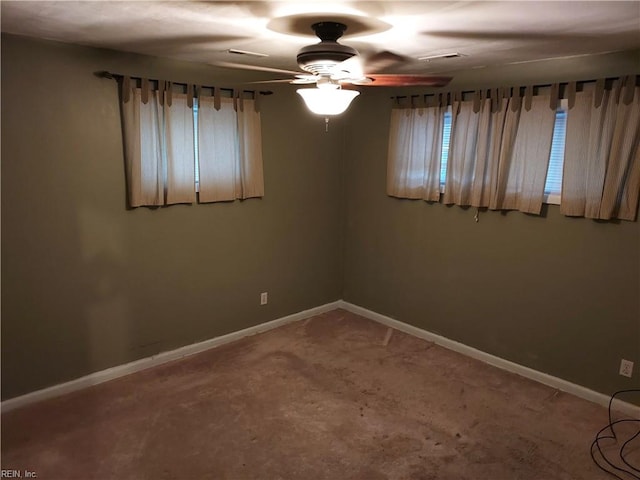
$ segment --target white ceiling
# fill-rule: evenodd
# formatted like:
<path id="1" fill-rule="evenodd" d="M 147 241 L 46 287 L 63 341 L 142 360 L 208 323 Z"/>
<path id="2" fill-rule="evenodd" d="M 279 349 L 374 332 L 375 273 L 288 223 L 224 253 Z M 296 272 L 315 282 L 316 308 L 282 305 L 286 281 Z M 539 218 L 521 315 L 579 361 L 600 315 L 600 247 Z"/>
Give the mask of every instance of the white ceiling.
<path id="1" fill-rule="evenodd" d="M 294 57 L 302 46 L 318 42 L 310 28 L 307 36 L 280 33 L 278 18 L 298 14 L 317 14 L 317 21 L 327 21 L 341 15 L 375 18 L 389 25 L 389 30 L 369 35 L 346 35 L 339 41 L 356 48 L 362 53 L 389 50 L 414 60 L 396 67 L 390 73 L 444 73 L 553 58 L 640 49 L 640 2 L 582 1 L 545 2 L 413 1 L 342 2 L 266 1 L 172 1 L 4 1 L 0 2 L 2 32 L 216 65 L 230 63 L 299 71 Z M 416 57 L 455 52 L 465 55 L 460 58 L 420 61 Z M 259 58 L 229 53 L 227 49 L 239 49 L 269 55 Z"/>

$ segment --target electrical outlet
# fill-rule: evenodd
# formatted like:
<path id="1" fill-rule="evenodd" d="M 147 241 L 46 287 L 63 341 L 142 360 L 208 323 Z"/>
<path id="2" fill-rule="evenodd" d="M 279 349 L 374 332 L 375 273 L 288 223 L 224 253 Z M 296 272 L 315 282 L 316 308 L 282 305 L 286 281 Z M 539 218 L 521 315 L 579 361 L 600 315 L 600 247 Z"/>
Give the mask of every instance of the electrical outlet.
<path id="1" fill-rule="evenodd" d="M 634 363 L 633 362 L 628 360 L 622 359 L 621 361 L 619 373 L 620 375 L 628 377 L 632 377 L 633 367 Z"/>
<path id="2" fill-rule="evenodd" d="M 267 292 L 263 292 L 260 296 L 260 305 L 266 305 L 268 302 L 268 294 Z"/>

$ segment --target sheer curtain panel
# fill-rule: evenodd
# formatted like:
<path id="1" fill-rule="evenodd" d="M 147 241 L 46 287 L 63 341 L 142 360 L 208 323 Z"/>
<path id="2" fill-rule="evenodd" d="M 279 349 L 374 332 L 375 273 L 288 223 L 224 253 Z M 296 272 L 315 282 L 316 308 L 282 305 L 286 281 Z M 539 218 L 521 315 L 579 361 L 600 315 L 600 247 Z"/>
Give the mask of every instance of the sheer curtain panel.
<path id="1" fill-rule="evenodd" d="M 479 207 L 488 207 L 490 202 L 492 187 L 497 176 L 497 159 L 499 155 L 505 114 L 505 110 L 501 108 L 492 113 L 492 101 L 488 99 L 481 99 L 478 105 L 477 100 L 455 102 L 453 106 L 451 135 L 443 203 Z"/>
<path id="2" fill-rule="evenodd" d="M 125 159 L 127 178 L 127 189 L 129 205 L 133 207 L 148 205 L 162 205 L 164 201 L 163 142 L 162 133 L 164 121 L 162 107 L 159 103 L 156 92 L 151 92 L 151 96 L 146 102 L 142 102 L 140 89 L 134 88 L 130 93 L 130 99 L 122 104 L 123 129 L 125 148 Z"/>
<path id="3" fill-rule="evenodd" d="M 172 107 L 167 104 L 164 91 L 151 90 L 147 84 L 140 88 L 130 88 L 125 84 L 128 91 L 123 93 L 122 113 L 123 121 L 128 200 L 130 206 L 156 206 L 177 203 L 190 203 L 195 201 L 194 167 L 193 114 L 187 103 L 186 95 L 173 94 Z"/>
<path id="4" fill-rule="evenodd" d="M 400 108 L 394 108 L 391 113 L 387 173 L 387 194 L 396 197 L 438 201 L 440 193 L 440 164 L 442 153 L 442 138 L 445 107 L 438 106 L 434 107 L 408 109 Z"/>
<path id="5" fill-rule="evenodd" d="M 474 100 L 454 102 L 453 108 L 451 136 L 443 203 L 503 210 L 516 210 L 539 215 L 544 195 L 544 187 L 550 152 L 556 111 L 551 109 L 549 96 L 537 96 L 530 99 L 524 107 L 518 89 L 514 89 L 513 96 L 508 97 L 505 92 L 494 90 L 491 98 L 486 98 L 483 92 L 476 92 Z"/>
<path id="6" fill-rule="evenodd" d="M 228 98 L 215 99 L 211 97 L 203 96 L 199 99 L 198 124 L 199 195 L 200 202 L 228 201 L 253 197 L 260 197 L 264 195 L 263 170 L 261 147 L 261 131 L 260 114 L 255 109 L 254 100 L 243 100 Z"/>
<path id="7" fill-rule="evenodd" d="M 522 103 L 515 98 L 509 99 L 502 137 L 502 145 L 498 164 L 496 184 L 490 204 L 490 209 L 517 210 L 525 213 L 540 214 L 544 195 L 544 188 L 551 150 L 556 111 L 550 107 L 550 97 L 546 95 L 538 95 L 530 99 L 530 108 L 523 107 Z"/>
<path id="8" fill-rule="evenodd" d="M 192 203 L 196 201 L 195 182 L 195 156 L 194 133 L 194 121 L 192 108 L 188 104 L 188 95 L 173 93 L 171 108 L 165 107 L 168 113 L 165 117 L 166 121 L 167 179 L 167 204 L 186 203 Z"/>
<path id="9" fill-rule="evenodd" d="M 244 107 L 237 112 L 238 117 L 239 153 L 239 167 L 241 182 L 241 198 L 245 198 L 260 197 L 264 196 L 263 164 L 262 153 L 261 122 L 261 117 L 254 100 L 249 100 L 245 99 L 243 102 Z"/>
<path id="10" fill-rule="evenodd" d="M 638 201 L 640 190 L 640 87 L 636 87 L 636 77 L 632 76 L 625 79 L 616 79 L 611 89 L 605 89 L 602 81 L 575 94 L 575 103 L 567 115 L 567 129 L 561 203 L 560 209 L 563 214 L 570 216 L 582 216 L 595 219 L 613 219 L 633 220 L 637 217 Z"/>

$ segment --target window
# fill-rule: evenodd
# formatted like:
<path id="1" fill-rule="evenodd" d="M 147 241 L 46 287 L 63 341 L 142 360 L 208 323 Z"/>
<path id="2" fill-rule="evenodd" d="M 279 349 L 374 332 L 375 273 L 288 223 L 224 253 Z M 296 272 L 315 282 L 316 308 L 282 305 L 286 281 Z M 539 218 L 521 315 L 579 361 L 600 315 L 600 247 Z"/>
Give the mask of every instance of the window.
<path id="1" fill-rule="evenodd" d="M 560 197 L 562 186 L 562 179 L 564 159 L 566 129 L 567 113 L 567 100 L 562 100 L 561 108 L 556 112 L 550 159 L 544 191 L 546 203 L 560 204 Z"/>
<path id="2" fill-rule="evenodd" d="M 446 179 L 447 167 L 447 162 L 449 149 L 451 130 L 451 125 L 452 119 L 451 108 L 449 107 L 444 116 L 443 132 L 442 145 L 442 152 L 440 174 L 440 189 L 443 193 Z"/>
<path id="3" fill-rule="evenodd" d="M 261 144 L 260 117 L 253 100 L 204 95 L 190 102 L 189 94 L 173 91 L 172 104 L 164 103 L 164 92 L 149 88 L 149 82 L 142 82 L 145 87 L 138 88 L 135 84 L 128 88 L 122 104 L 128 201 L 130 207 L 166 205 L 181 203 L 202 203 L 264 196 Z"/>
<path id="4" fill-rule="evenodd" d="M 199 192 L 199 175 L 198 136 L 198 100 L 196 96 L 193 101 L 193 114 L 194 136 L 194 162 L 195 166 L 194 168 L 195 188 L 196 192 Z"/>
<path id="5" fill-rule="evenodd" d="M 562 185 L 562 178 L 564 158 L 566 127 L 567 111 L 568 107 L 566 98 L 561 101 L 561 106 L 556 113 L 553 135 L 550 157 L 544 191 L 544 202 L 559 205 Z M 444 116 L 444 120 L 442 138 L 442 150 L 440 174 L 440 190 L 444 193 L 447 169 L 447 164 L 451 132 L 452 116 L 450 106 Z"/>
<path id="6" fill-rule="evenodd" d="M 465 96 L 448 93 L 447 103 L 453 103 L 455 110 L 445 106 L 445 97 L 439 94 L 434 97 L 398 96 L 390 112 L 387 163 L 386 192 L 389 197 L 419 200 L 449 205 L 470 206 L 492 210 L 515 210 L 536 215 L 543 214 L 543 204 L 557 204 L 562 215 L 608 220 L 614 218 L 633 220 L 637 217 L 640 169 L 635 168 L 637 136 L 639 131 L 638 86 L 634 76 L 612 79 L 574 83 L 524 87 L 526 94 L 514 110 L 511 93 L 523 91 L 521 86 L 513 90 L 498 89 L 470 91 Z M 569 111 L 569 101 L 558 98 L 561 85 L 567 96 L 573 99 L 574 107 Z M 510 100 L 498 102 L 497 97 Z"/>

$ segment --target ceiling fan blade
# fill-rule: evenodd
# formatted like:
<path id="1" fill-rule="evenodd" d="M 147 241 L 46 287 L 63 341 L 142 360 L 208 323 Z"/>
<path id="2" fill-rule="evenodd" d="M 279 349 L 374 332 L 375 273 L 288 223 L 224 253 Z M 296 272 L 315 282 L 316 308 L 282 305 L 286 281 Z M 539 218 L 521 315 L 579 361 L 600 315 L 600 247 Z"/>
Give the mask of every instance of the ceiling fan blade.
<path id="1" fill-rule="evenodd" d="M 290 79 L 278 79 L 266 80 L 260 81 L 246 82 L 246 84 L 257 84 L 278 83 L 301 84 L 313 84 L 317 83 L 319 77 L 314 75 L 302 75 L 304 74 L 295 76 L 298 78 Z"/>
<path id="2" fill-rule="evenodd" d="M 317 83 L 319 77 L 315 76 L 309 76 L 311 77 L 306 78 L 308 77 L 297 78 L 293 80 L 289 81 L 289 83 L 294 84 L 313 84 Z"/>
<path id="3" fill-rule="evenodd" d="M 412 59 L 389 51 L 381 51 L 367 56 L 364 60 L 364 68 L 366 72 L 380 72 L 400 63 L 407 63 Z"/>
<path id="4" fill-rule="evenodd" d="M 271 80 L 253 81 L 249 82 L 245 82 L 243 83 L 249 85 L 252 84 L 263 84 L 284 83 L 295 83 L 290 79 L 273 79 Z"/>
<path id="5" fill-rule="evenodd" d="M 442 87 L 447 85 L 452 79 L 453 77 L 424 75 L 398 74 L 373 74 L 366 77 L 372 81 L 368 82 L 360 82 L 356 81 L 350 82 L 355 85 L 372 86 L 392 86 L 396 87 L 405 86 L 421 86 Z"/>
<path id="6" fill-rule="evenodd" d="M 254 65 L 238 63 L 228 62 L 212 62 L 211 65 L 219 67 L 235 69 L 255 71 L 274 73 L 278 73 L 286 75 L 295 76 L 301 73 L 298 71 L 294 71 L 274 68 L 263 66 Z"/>
<path id="7" fill-rule="evenodd" d="M 301 73 L 294 76 L 298 79 L 306 79 L 310 80 L 317 81 L 319 75 L 307 73 Z"/>
<path id="8" fill-rule="evenodd" d="M 353 79 L 353 80 L 365 78 L 365 75 L 361 57 L 359 55 L 355 55 L 339 63 L 333 68 L 333 72 L 330 79 L 339 81 Z"/>

